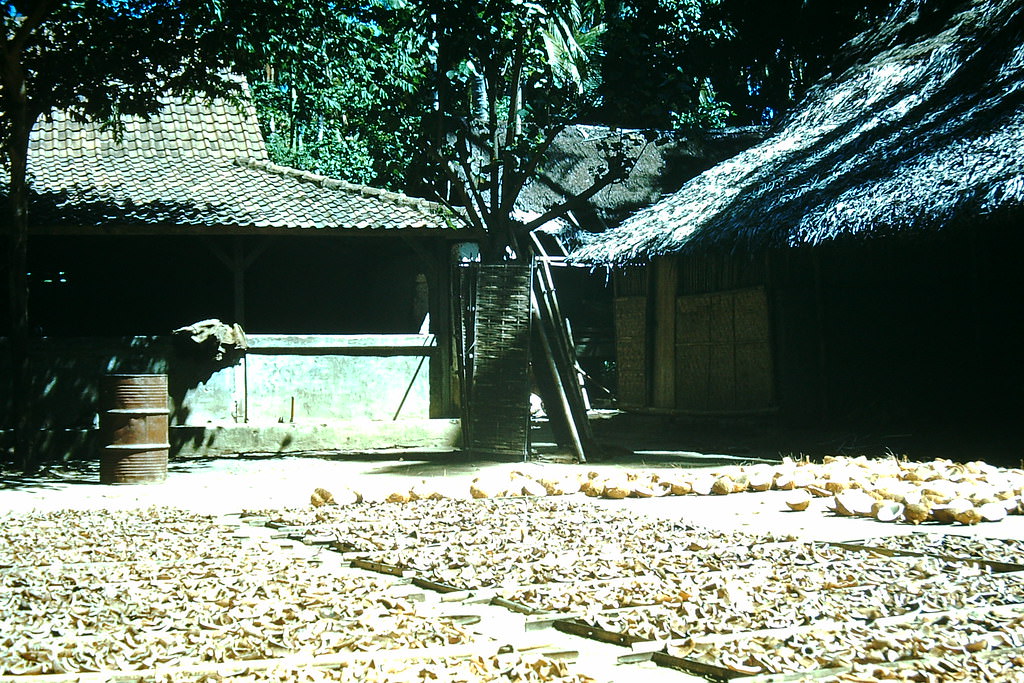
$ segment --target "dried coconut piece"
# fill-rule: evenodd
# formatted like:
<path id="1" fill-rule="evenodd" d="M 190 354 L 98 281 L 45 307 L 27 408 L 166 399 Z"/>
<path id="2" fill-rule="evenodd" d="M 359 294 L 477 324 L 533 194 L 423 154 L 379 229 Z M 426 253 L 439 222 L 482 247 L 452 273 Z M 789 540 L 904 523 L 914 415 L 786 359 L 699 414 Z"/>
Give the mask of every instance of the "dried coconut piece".
<path id="1" fill-rule="evenodd" d="M 749 478 L 749 489 L 760 492 L 770 490 L 774 482 L 774 474 L 770 467 L 761 465 L 750 468 L 748 472 Z"/>
<path id="2" fill-rule="evenodd" d="M 990 522 L 998 522 L 1005 519 L 1007 512 L 1005 506 L 1000 503 L 989 503 L 981 505 L 976 509 L 981 516 L 983 521 Z"/>
<path id="3" fill-rule="evenodd" d="M 883 522 L 894 522 L 902 516 L 904 511 L 904 506 L 900 503 L 894 501 L 884 500 L 876 500 L 872 505 L 871 512 L 871 516 L 878 521 Z"/>
<path id="4" fill-rule="evenodd" d="M 793 484 L 794 488 L 805 488 L 814 485 L 817 480 L 817 477 L 813 467 L 805 464 L 797 467 L 792 474 Z M 826 496 L 829 495 L 826 491 Z"/>
<path id="5" fill-rule="evenodd" d="M 389 494 L 385 499 L 386 502 L 391 503 L 409 503 L 412 499 L 412 494 L 408 491 L 396 491 Z"/>
<path id="6" fill-rule="evenodd" d="M 604 488 L 603 497 L 613 499 L 622 499 L 628 497 L 632 491 L 632 487 L 627 483 L 611 483 Z"/>
<path id="7" fill-rule="evenodd" d="M 685 495 L 693 492 L 693 487 L 690 481 L 680 479 L 671 481 L 670 486 L 671 495 Z"/>
<path id="8" fill-rule="evenodd" d="M 440 500 L 445 497 L 434 485 L 426 480 L 422 480 L 418 484 L 414 485 L 410 491 L 411 500 Z"/>
<path id="9" fill-rule="evenodd" d="M 839 494 L 848 489 L 851 488 L 851 482 L 847 479 L 830 479 L 825 482 L 824 488 L 834 494 Z"/>
<path id="10" fill-rule="evenodd" d="M 310 502 L 313 507 L 319 507 L 332 504 L 335 502 L 333 495 L 325 489 L 321 488 L 315 488 L 310 498 Z"/>
<path id="11" fill-rule="evenodd" d="M 791 490 L 795 489 L 795 483 L 793 477 L 793 473 L 788 471 L 780 471 L 775 473 L 774 478 L 774 487 L 779 490 Z"/>
<path id="12" fill-rule="evenodd" d="M 470 486 L 470 495 L 475 499 L 498 498 L 502 492 L 498 486 L 491 482 L 487 482 L 477 479 L 472 482 Z"/>
<path id="13" fill-rule="evenodd" d="M 806 489 L 796 489 L 786 498 L 786 504 L 791 510 L 798 511 L 803 511 L 808 509 L 812 496 Z"/>
<path id="14" fill-rule="evenodd" d="M 655 493 L 653 487 L 649 485 L 635 482 L 629 496 L 637 498 L 649 498 L 654 497 Z"/>
<path id="15" fill-rule="evenodd" d="M 817 482 L 800 488 L 803 488 L 814 496 L 817 497 L 828 497 L 833 494 L 824 486 L 824 482 Z"/>
<path id="16" fill-rule="evenodd" d="M 975 525 L 981 522 L 983 518 L 979 510 L 973 506 L 959 511 L 954 516 L 955 521 L 965 525 Z"/>
<path id="17" fill-rule="evenodd" d="M 566 495 L 579 492 L 581 487 L 579 481 L 573 478 L 568 477 L 561 479 L 540 479 L 539 484 L 544 487 L 547 495 L 554 496 Z"/>
<path id="18" fill-rule="evenodd" d="M 904 510 L 904 519 L 908 522 L 916 525 L 929 520 L 931 516 L 931 509 L 926 503 L 915 503 L 907 505 Z"/>
<path id="19" fill-rule="evenodd" d="M 953 524 L 956 520 L 956 515 L 975 506 L 968 500 L 963 498 L 956 498 L 945 504 L 933 507 L 932 516 L 934 520 L 944 524 Z"/>
<path id="20" fill-rule="evenodd" d="M 517 480 L 515 483 L 519 486 L 520 493 L 524 496 L 543 497 L 548 495 L 547 488 L 539 482 L 526 478 Z"/>
<path id="21" fill-rule="evenodd" d="M 728 475 L 724 475 L 716 479 L 715 479 L 711 487 L 711 493 L 718 495 L 724 495 L 733 493 L 736 483 L 732 477 Z"/>
<path id="22" fill-rule="evenodd" d="M 654 497 L 661 497 L 669 495 L 672 493 L 672 483 L 662 480 L 654 481 L 651 487 Z"/>
<path id="23" fill-rule="evenodd" d="M 692 492 L 698 495 L 710 495 L 714 484 L 715 480 L 712 476 L 702 475 L 695 475 L 690 479 L 690 484 Z"/>
<path id="24" fill-rule="evenodd" d="M 871 516 L 873 505 L 876 501 L 869 495 L 860 490 L 850 489 L 842 492 L 836 495 L 833 500 L 836 513 L 843 516 Z"/>

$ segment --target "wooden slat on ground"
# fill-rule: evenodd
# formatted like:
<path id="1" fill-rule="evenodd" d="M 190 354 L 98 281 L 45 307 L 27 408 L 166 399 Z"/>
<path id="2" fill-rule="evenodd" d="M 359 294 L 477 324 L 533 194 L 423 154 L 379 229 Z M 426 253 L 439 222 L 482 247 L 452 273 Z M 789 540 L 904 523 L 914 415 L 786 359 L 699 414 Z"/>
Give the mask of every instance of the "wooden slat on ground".
<path id="1" fill-rule="evenodd" d="M 0 683 L 62 683 L 125 682 L 160 676 L 176 677 L 220 674 L 227 675 L 248 671 L 256 671 L 280 668 L 330 668 L 352 663 L 415 660 L 432 660 L 446 658 L 465 658 L 477 656 L 487 657 L 510 651 L 507 646 L 496 641 L 475 641 L 465 644 L 450 646 L 365 651 L 316 656 L 298 655 L 255 660 L 234 660 L 217 663 L 207 663 L 192 665 L 175 665 L 135 670 L 122 670 L 112 669 L 93 672 L 28 675 L 0 676 Z"/>

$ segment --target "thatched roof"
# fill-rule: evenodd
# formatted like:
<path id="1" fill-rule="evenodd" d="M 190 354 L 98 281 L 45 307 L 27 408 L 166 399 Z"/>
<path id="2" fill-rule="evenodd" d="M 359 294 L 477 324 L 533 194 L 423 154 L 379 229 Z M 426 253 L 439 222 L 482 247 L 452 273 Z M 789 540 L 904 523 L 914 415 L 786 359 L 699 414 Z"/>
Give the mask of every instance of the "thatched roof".
<path id="1" fill-rule="evenodd" d="M 525 187 L 517 202 L 517 209 L 539 215 L 568 198 L 586 191 L 606 163 L 604 145 L 611 141 L 622 140 L 629 154 L 639 157 L 628 177 L 604 188 L 573 213 L 586 231 L 599 231 L 617 225 L 628 216 L 679 189 L 683 183 L 719 162 L 762 140 L 765 132 L 759 128 L 737 128 L 711 132 L 703 135 L 684 135 L 666 131 L 645 131 L 623 130 L 598 126 L 576 125 L 566 129 L 556 137 L 548 151 L 540 174 Z"/>
<path id="2" fill-rule="evenodd" d="M 693 179 L 674 195 L 626 220 L 619 228 L 593 237 L 572 255 L 577 262 L 610 265 L 644 261 L 661 254 L 700 249 L 752 252 L 768 248 L 817 244 L 839 239 L 889 235 L 914 236 L 985 223 L 1006 225 L 1024 216 L 1024 5 L 1018 0 L 934 0 L 924 3 L 905 1 L 887 24 L 851 42 L 845 60 L 851 66 L 817 84 L 771 138 Z"/>

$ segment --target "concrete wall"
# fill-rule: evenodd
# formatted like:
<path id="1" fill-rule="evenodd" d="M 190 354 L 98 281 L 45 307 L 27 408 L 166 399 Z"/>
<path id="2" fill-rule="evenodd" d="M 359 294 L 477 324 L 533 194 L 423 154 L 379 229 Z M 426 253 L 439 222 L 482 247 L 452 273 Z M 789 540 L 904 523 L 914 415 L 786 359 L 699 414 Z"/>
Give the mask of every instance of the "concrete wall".
<path id="1" fill-rule="evenodd" d="M 428 357 L 436 343 L 432 335 L 254 335 L 249 337 L 250 347 L 245 357 L 236 364 L 218 369 L 182 392 L 180 405 L 175 417 L 175 424 L 188 425 L 235 423 L 271 424 L 296 422 L 305 423 L 355 419 L 386 420 L 429 417 L 429 386 Z"/>
<path id="2" fill-rule="evenodd" d="M 47 442 L 60 443 L 59 450 L 74 449 L 75 441 L 93 441 L 101 407 L 99 392 L 100 377 L 108 373 L 166 373 L 168 377 L 173 452 L 192 455 L 220 455 L 231 452 L 290 452 L 300 450 L 370 450 L 395 447 L 453 449 L 458 431 L 457 420 L 429 420 L 430 394 L 428 365 L 435 346 L 434 335 L 252 335 L 248 354 L 230 365 L 181 355 L 168 337 L 43 339 L 33 349 L 33 423 L 48 431 Z M 10 426 L 10 388 L 5 380 L 0 398 L 0 428 Z M 0 371 L 6 381 L 10 376 L 6 349 L 0 349 Z"/>

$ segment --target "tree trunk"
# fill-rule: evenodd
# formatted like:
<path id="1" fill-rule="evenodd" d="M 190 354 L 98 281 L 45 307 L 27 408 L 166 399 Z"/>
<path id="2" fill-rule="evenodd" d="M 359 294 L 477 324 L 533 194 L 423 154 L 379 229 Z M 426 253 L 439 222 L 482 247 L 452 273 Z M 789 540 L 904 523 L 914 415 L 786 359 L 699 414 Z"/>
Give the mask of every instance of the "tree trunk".
<path id="1" fill-rule="evenodd" d="M 10 116 L 10 135 L 7 141 L 6 152 L 10 167 L 9 202 L 8 263 L 9 311 L 11 320 L 10 345 L 11 388 L 15 457 L 27 474 L 38 466 L 33 453 L 30 432 L 29 370 L 28 363 L 30 332 L 29 320 L 28 247 L 28 191 L 26 176 L 29 138 L 34 119 L 29 115 L 24 73 L 19 64 L 4 64 L 3 83 L 5 112 Z"/>

